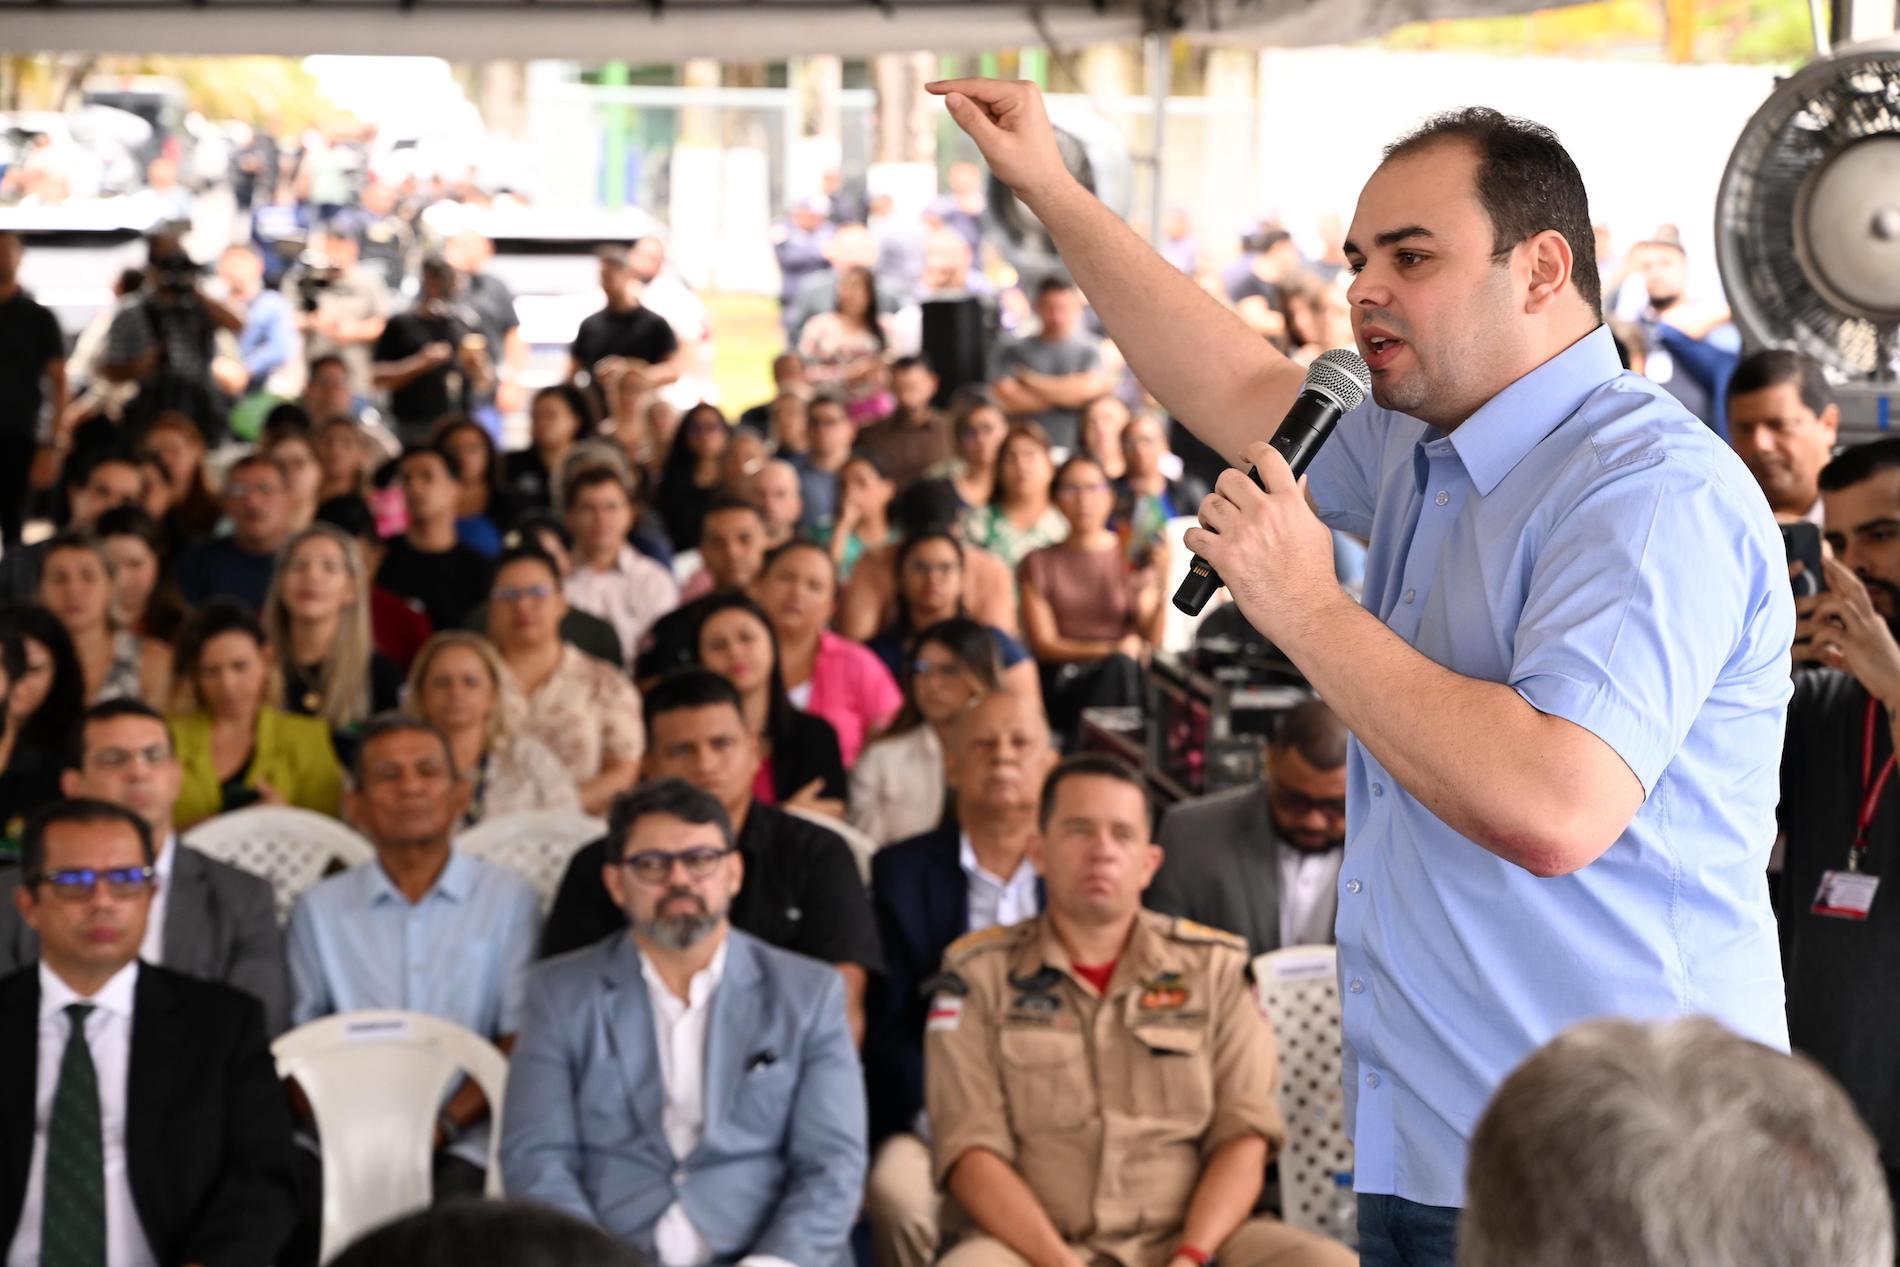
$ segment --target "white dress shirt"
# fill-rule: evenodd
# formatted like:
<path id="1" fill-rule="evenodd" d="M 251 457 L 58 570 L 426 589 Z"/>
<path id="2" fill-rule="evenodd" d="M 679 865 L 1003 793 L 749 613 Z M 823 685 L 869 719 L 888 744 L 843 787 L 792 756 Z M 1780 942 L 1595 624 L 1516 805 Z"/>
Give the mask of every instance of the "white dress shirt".
<path id="1" fill-rule="evenodd" d="M 1281 839 L 1277 844 L 1281 877 L 1280 934 L 1282 947 L 1333 944 L 1338 900 L 1336 884 L 1343 857 L 1343 846 L 1316 851 L 1302 850 Z"/>
<path id="2" fill-rule="evenodd" d="M 682 1161 L 699 1146 L 704 1126 L 706 1046 L 712 1000 L 726 965 L 728 942 L 723 938 L 709 963 L 688 982 L 688 999 L 683 1001 L 667 986 L 644 953 L 640 956 L 651 1007 L 664 1090 L 663 1130 L 674 1159 Z M 664 1211 L 655 1228 L 655 1252 L 661 1267 L 701 1267 L 712 1260 L 712 1250 L 703 1233 L 692 1223 L 682 1204 L 677 1200 Z M 740 1260 L 740 1267 L 795 1267 L 784 1260 L 768 1255 L 750 1255 Z"/>
<path id="3" fill-rule="evenodd" d="M 960 864 L 967 878 L 968 902 L 968 932 L 976 932 L 997 925 L 1011 925 L 1039 914 L 1036 871 L 1025 856 L 1018 864 L 1013 874 L 1006 878 L 995 876 L 980 865 L 967 831 L 960 834 Z"/>
<path id="4" fill-rule="evenodd" d="M 577 559 L 563 587 L 569 604 L 612 624 L 621 645 L 624 668 L 631 669 L 650 626 L 679 605 L 680 590 L 669 571 L 627 544 L 621 548 L 611 568 L 595 568 Z"/>
<path id="5" fill-rule="evenodd" d="M 141 942 L 140 959 L 145 962 L 162 965 L 164 960 L 162 951 L 171 880 L 176 853 L 177 838 L 175 832 L 167 837 L 157 855 L 154 866 L 157 884 L 157 888 L 149 907 L 146 929 Z"/>
<path id="6" fill-rule="evenodd" d="M 63 1010 L 71 1003 L 91 1003 L 95 1010 L 86 1018 L 85 1035 L 97 1076 L 103 1140 L 107 1267 L 158 1267 L 136 1213 L 129 1181 L 126 1148 L 127 1085 L 138 961 L 126 965 L 90 998 L 78 994 L 41 962 L 38 968 L 41 997 L 39 1013 L 34 1139 L 26 1189 L 18 1226 L 6 1258 L 6 1267 L 39 1267 L 43 1214 L 47 1135 L 61 1063 L 70 1032 L 70 1021 Z"/>

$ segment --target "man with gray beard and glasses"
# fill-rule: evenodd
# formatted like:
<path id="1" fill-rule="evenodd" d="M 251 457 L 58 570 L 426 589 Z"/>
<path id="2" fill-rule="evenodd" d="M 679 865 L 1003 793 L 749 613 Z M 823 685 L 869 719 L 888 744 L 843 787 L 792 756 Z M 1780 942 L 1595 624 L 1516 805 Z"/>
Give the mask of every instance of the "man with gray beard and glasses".
<path id="1" fill-rule="evenodd" d="M 825 964 L 772 947 L 730 927 L 727 916 L 745 870 L 729 817 L 716 796 L 671 777 L 625 793 L 613 806 L 602 869 L 605 886 L 628 920 L 631 933 L 544 963 L 533 978 L 528 1013 L 511 1060 L 501 1162 L 509 1195 L 546 1203 L 602 1227 L 660 1267 L 696 1267 L 715 1262 L 743 1267 L 845 1267 L 866 1173 L 866 1112 L 858 1056 L 847 1024 L 843 980 Z"/>
<path id="2" fill-rule="evenodd" d="M 1900 865 L 1900 789 L 1893 786 L 1896 711 L 1900 704 L 1900 468 L 1900 438 L 1887 438 L 1845 450 L 1819 473 L 1825 530 L 1833 557 L 1824 561 L 1824 592 L 1798 599 L 1793 661 L 1826 665 L 1796 672 L 1785 741 L 1778 818 L 1786 840 L 1778 909 L 1792 1046 L 1818 1062 L 1843 1085 L 1878 1142 L 1890 1189 L 1900 1193 L 1900 976 L 1890 970 L 1900 953 L 1900 879 L 1884 898 L 1878 892 Z"/>

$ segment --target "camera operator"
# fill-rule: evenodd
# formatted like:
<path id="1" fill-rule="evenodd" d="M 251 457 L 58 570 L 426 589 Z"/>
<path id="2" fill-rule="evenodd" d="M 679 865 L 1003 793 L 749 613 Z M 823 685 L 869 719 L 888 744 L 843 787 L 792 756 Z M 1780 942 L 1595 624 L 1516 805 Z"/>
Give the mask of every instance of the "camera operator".
<path id="1" fill-rule="evenodd" d="M 244 380 L 240 394 L 278 388 L 281 395 L 295 394 L 286 388 L 301 387 L 302 367 L 297 358 L 297 341 L 292 310 L 284 296 L 264 288 L 264 260 L 250 244 L 234 244 L 220 256 L 217 273 L 227 290 L 230 304 L 243 314 L 244 326 L 237 339 Z"/>
<path id="2" fill-rule="evenodd" d="M 389 393 L 390 417 L 397 435 L 406 446 L 422 443 L 435 422 L 449 412 L 469 412 L 474 403 L 493 388 L 494 374 L 485 339 L 479 332 L 479 322 L 456 300 L 457 272 L 440 255 L 424 258 L 420 273 L 421 288 L 414 308 L 391 319 L 375 345 L 373 371 L 374 386 Z"/>
<path id="3" fill-rule="evenodd" d="M 123 422 L 134 432 L 162 412 L 176 410 L 191 416 L 212 448 L 223 439 L 229 400 L 213 379 L 214 337 L 220 327 L 236 335 L 244 329 L 244 317 L 202 290 L 200 266 L 189 257 L 176 230 L 155 233 L 148 241 L 149 262 L 143 291 L 115 316 L 109 329 L 99 374 L 109 382 L 137 384 L 137 393 L 124 411 Z"/>
<path id="4" fill-rule="evenodd" d="M 285 290 L 298 314 L 297 323 L 305 338 L 305 355 L 310 362 L 332 354 L 341 357 L 349 372 L 351 395 L 367 398 L 372 388 L 372 349 L 383 332 L 393 305 L 390 289 L 375 270 L 362 264 L 361 226 L 356 216 L 346 213 L 331 219 L 286 279 Z"/>

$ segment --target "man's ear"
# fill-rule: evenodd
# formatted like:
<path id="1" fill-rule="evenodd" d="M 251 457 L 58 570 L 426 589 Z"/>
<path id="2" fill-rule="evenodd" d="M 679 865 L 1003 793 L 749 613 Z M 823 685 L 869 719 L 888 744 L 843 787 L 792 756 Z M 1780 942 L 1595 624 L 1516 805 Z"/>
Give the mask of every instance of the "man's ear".
<path id="1" fill-rule="evenodd" d="M 68 798 L 76 798 L 82 795 L 82 779 L 79 771 L 69 768 L 61 772 L 60 781 L 60 787 L 63 795 Z"/>
<path id="2" fill-rule="evenodd" d="M 1534 235 L 1521 247 L 1527 251 L 1529 264 L 1528 291 L 1525 301 L 1525 313 L 1530 314 L 1545 313 L 1572 281 L 1573 255 L 1570 245 L 1560 232 L 1550 229 Z"/>

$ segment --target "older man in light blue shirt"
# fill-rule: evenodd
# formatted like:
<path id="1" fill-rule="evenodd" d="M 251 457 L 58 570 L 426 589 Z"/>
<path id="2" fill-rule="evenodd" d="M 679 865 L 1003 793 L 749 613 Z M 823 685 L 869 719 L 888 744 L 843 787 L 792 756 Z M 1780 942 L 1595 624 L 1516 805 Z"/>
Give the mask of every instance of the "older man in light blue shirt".
<path id="1" fill-rule="evenodd" d="M 1307 501 L 1282 458 L 1261 441 L 1298 393 L 1303 375 L 1143 245 L 1065 172 L 1034 88 L 969 79 L 935 86 L 998 173 L 1040 218 L 1143 384 L 1204 439 L 1260 473 L 1264 490 L 1235 470 L 1223 475 L 1186 542 L 1221 572 L 1246 617 L 1294 660 L 1353 733 L 1337 934 L 1364 1264 L 1452 1265 L 1467 1138 L 1503 1074 L 1567 1024 L 1589 1016 L 1708 1013 L 1750 1037 L 1785 1046 L 1782 983 L 1764 873 L 1771 838 L 1794 616 L 1781 547 L 1763 496 L 1720 440 L 1649 383 L 1624 374 L 1604 328 L 1587 198 L 1576 166 L 1548 130 L 1481 109 L 1440 117 L 1391 148 L 1362 191 L 1346 246 L 1355 337 L 1371 371 L 1373 401 L 1345 417 L 1311 468 Z M 1371 539 L 1363 608 L 1343 593 L 1332 575 L 1329 524 Z"/>

